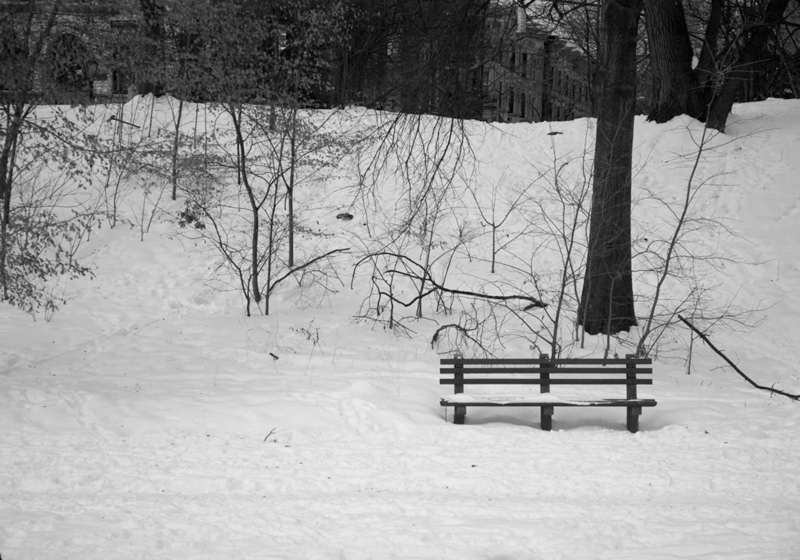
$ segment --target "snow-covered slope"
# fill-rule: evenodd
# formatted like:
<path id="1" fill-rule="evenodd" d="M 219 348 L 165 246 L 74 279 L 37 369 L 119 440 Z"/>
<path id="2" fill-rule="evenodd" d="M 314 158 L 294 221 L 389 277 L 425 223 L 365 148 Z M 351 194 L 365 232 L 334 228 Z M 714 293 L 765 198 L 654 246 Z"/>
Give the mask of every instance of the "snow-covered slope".
<path id="1" fill-rule="evenodd" d="M 271 316 L 245 318 L 238 294 L 230 288 L 209 246 L 163 218 L 140 240 L 140 229 L 123 225 L 96 231 L 82 249 L 97 276 L 62 285 L 69 303 L 46 322 L 4 305 L 0 310 L 0 547 L 4 560 L 176 558 L 372 559 L 460 558 L 469 559 L 681 559 L 686 558 L 787 559 L 800 557 L 800 413 L 797 403 L 752 388 L 696 340 L 690 376 L 676 354 L 688 332 L 677 329 L 664 336 L 669 358 L 656 364 L 655 384 L 641 393 L 659 400 L 657 408 L 644 410 L 639 434 L 627 433 L 622 410 L 556 410 L 553 433 L 538 430 L 538 409 L 470 411 L 467 426 L 448 424 L 438 403 L 438 352 L 429 345 L 434 324 L 422 321 L 408 338 L 351 319 L 366 295 L 348 286 L 312 305 L 292 285 L 278 291 Z M 800 220 L 800 101 L 772 101 L 736 106 L 726 135 L 711 139 L 699 173 L 709 183 L 697 200 L 695 215 L 712 218 L 737 233 L 708 239 L 726 258 L 705 282 L 710 302 L 763 309 L 760 325 L 750 330 L 715 330 L 714 341 L 758 382 L 800 394 L 798 327 Z M 468 124 L 482 186 L 526 184 L 530 161 L 545 169 L 554 141 L 560 154 L 580 154 L 593 123 L 583 120 L 570 123 L 489 126 Z M 644 202 L 634 216 L 635 234 L 643 238 L 658 227 L 663 205 L 650 207 L 645 192 L 658 193 L 667 201 L 680 201 L 703 128 L 682 118 L 660 126 L 638 119 L 636 194 Z M 316 203 L 309 215 L 331 238 L 358 249 L 366 246 L 367 229 L 361 216 L 347 224 L 334 218 L 349 199 L 342 182 L 306 197 Z M 163 206 L 172 217 L 183 207 L 181 200 Z M 353 261 L 341 260 L 342 275 L 348 279 Z M 588 341 L 589 351 L 601 352 L 603 341 Z M 703 236 L 686 241 L 701 248 Z"/>

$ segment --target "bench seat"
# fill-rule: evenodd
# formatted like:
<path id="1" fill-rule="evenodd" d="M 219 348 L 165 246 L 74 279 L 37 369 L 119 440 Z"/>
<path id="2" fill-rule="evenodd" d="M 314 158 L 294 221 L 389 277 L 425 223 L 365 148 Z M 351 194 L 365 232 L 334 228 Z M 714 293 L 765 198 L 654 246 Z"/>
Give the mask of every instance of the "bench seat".
<path id="1" fill-rule="evenodd" d="M 520 395 L 474 395 L 463 394 L 446 395 L 441 398 L 440 402 L 441 406 L 453 406 L 466 403 L 470 406 L 569 406 L 576 407 L 583 406 L 587 407 L 596 406 L 623 407 L 634 405 L 645 407 L 653 407 L 658 403 L 653 399 L 594 399 L 590 400 L 578 399 L 564 399 L 549 394 L 524 396 Z"/>

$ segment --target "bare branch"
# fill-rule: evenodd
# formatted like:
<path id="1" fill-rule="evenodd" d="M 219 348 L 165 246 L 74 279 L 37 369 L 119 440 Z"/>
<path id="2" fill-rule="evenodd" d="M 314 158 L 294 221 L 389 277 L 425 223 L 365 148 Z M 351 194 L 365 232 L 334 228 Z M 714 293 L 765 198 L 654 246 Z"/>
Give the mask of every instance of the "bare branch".
<path id="1" fill-rule="evenodd" d="M 741 376 L 750 384 L 755 388 L 784 396 L 793 400 L 800 400 L 800 395 L 791 394 L 774 388 L 761 385 L 758 384 L 749 377 L 738 367 L 721 351 L 713 344 L 707 336 L 686 319 L 678 314 L 678 318 L 697 334 L 705 343 L 721 357 Z"/>
<path id="2" fill-rule="evenodd" d="M 320 255 L 310 260 L 303 264 L 290 269 L 277 279 L 269 286 L 268 293 L 269 294 L 284 280 L 295 273 L 303 270 L 320 261 L 338 253 L 349 252 L 351 248 L 339 248 Z"/>

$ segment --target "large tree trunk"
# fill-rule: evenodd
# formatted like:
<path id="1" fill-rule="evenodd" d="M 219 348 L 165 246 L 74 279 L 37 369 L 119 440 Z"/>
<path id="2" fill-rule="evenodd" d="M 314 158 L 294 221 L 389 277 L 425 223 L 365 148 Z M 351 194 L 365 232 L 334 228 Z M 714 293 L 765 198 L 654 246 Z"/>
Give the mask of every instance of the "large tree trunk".
<path id="1" fill-rule="evenodd" d="M 682 0 L 644 0 L 646 28 L 649 42 L 654 99 L 654 106 L 648 116 L 648 120 L 663 123 L 678 115 L 686 114 L 699 119 L 705 120 L 705 107 L 696 78 L 692 71 L 692 59 L 693 55 Z"/>
<path id="2" fill-rule="evenodd" d="M 707 109 L 713 91 L 713 83 L 714 77 L 718 71 L 717 64 L 719 35 L 722 27 L 723 11 L 723 5 L 726 0 L 711 0 L 708 19 L 706 23 L 706 28 L 698 63 L 694 70 L 695 77 L 699 88 L 702 90 L 701 97 Z"/>
<path id="3" fill-rule="evenodd" d="M 631 207 L 631 173 L 634 121 L 636 69 L 636 46 L 641 0 L 604 0 L 602 12 L 602 34 L 600 58 L 600 93 L 596 140 L 594 183 L 587 262 L 578 320 L 588 334 L 615 334 L 637 324 L 634 307 L 631 267 L 630 211 Z"/>
<path id="4" fill-rule="evenodd" d="M 751 76 L 755 64 L 761 59 L 762 51 L 774 29 L 781 21 L 788 5 L 790 0 L 771 0 L 757 20 L 745 22 L 745 35 L 739 51 L 739 55 L 732 70 L 728 72 L 711 105 L 707 122 L 708 127 L 724 132 L 727 118 L 731 111 L 733 103 L 737 101 L 744 84 Z"/>

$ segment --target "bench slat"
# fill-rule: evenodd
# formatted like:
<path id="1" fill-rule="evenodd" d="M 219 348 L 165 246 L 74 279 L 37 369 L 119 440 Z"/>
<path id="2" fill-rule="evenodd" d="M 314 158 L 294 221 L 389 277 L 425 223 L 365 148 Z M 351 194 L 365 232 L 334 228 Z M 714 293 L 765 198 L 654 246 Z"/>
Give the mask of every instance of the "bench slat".
<path id="1" fill-rule="evenodd" d="M 567 368 L 563 367 L 559 368 L 544 367 L 530 368 L 525 368 L 521 367 L 517 368 L 482 368 L 478 367 L 448 368 L 442 367 L 439 374 L 452 374 L 456 373 L 471 374 L 510 374 L 508 373 L 520 374 L 622 374 L 621 375 L 633 373 L 640 374 L 653 374 L 653 368 L 595 368 L 583 367 Z"/>
<path id="2" fill-rule="evenodd" d="M 504 385 L 539 385 L 543 384 L 558 385 L 653 385 L 653 379 L 638 379 L 634 380 L 622 379 L 614 379 L 580 378 L 558 379 L 520 378 L 515 379 L 503 378 L 475 378 L 453 379 L 440 379 L 440 385 L 467 385 L 471 384 L 480 385 L 487 385 L 491 384 Z"/>
<path id="3" fill-rule="evenodd" d="M 658 403 L 653 399 L 608 399 L 578 400 L 574 399 L 562 401 L 512 401 L 506 402 L 488 399 L 484 401 L 477 400 L 473 401 L 462 401 L 454 400 L 452 401 L 447 398 L 441 398 L 440 403 L 441 406 L 472 406 L 487 407 L 491 406 L 514 407 L 549 406 L 563 406 L 578 407 L 582 406 L 591 407 L 626 407 L 630 406 L 655 407 Z"/>
<path id="4" fill-rule="evenodd" d="M 507 358 L 499 359 L 479 358 L 465 359 L 441 358 L 441 365 L 448 365 L 460 364 L 469 365 L 519 365 L 558 364 L 599 365 L 607 364 L 612 365 L 641 364 L 646 365 L 652 365 L 652 358 L 611 358 L 607 359 L 597 358 L 580 358 L 572 359 L 566 358 L 552 359 L 530 358 Z"/>

